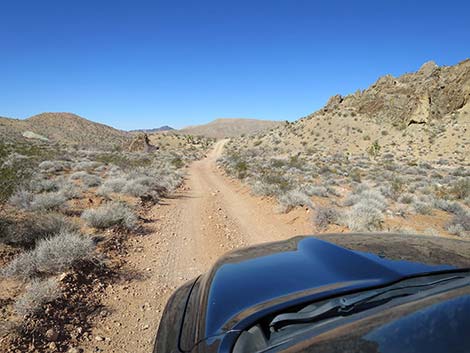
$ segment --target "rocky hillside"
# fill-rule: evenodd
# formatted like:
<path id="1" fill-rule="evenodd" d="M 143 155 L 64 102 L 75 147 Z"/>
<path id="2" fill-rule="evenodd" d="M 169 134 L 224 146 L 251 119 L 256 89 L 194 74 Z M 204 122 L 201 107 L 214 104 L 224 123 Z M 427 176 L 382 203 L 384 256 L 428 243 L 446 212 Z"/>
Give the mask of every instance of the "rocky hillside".
<path id="1" fill-rule="evenodd" d="M 0 135 L 3 139 L 8 140 L 25 137 L 31 139 L 35 139 L 48 140 L 52 142 L 57 142 L 69 145 L 85 146 L 89 147 L 91 146 L 112 148 L 118 146 L 129 143 L 129 133 L 101 124 L 93 122 L 74 114 L 68 113 L 43 113 L 24 120 L 4 118 L 0 118 Z"/>
<path id="2" fill-rule="evenodd" d="M 427 159 L 449 158 L 467 162 L 470 154 L 470 59 L 453 66 L 438 66 L 432 62 L 425 63 L 416 73 L 408 73 L 396 78 L 389 75 L 380 78 L 369 88 L 344 97 L 339 95 L 331 97 L 325 107 L 316 112 L 293 123 L 287 123 L 267 133 L 244 139 L 240 144 L 251 147 L 257 146 L 273 149 L 278 153 L 290 153 L 295 151 L 309 153 L 327 153 L 346 152 L 354 154 L 387 152 Z"/>
<path id="3" fill-rule="evenodd" d="M 217 119 L 207 124 L 195 126 L 190 126 L 179 130 L 180 133 L 214 138 L 237 137 L 245 134 L 249 135 L 270 129 L 271 128 L 278 126 L 283 123 L 276 121 L 262 120 L 252 119 L 225 118 L 221 119 Z"/>

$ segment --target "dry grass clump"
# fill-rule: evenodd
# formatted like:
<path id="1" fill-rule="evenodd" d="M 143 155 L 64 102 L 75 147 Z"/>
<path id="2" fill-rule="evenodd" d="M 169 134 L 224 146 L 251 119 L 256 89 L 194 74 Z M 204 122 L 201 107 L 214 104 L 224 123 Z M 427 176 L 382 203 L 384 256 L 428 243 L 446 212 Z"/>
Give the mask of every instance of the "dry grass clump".
<path id="1" fill-rule="evenodd" d="M 118 202 L 112 202 L 94 209 L 88 209 L 84 211 L 81 217 L 86 223 L 88 226 L 99 229 L 105 229 L 114 226 L 119 226 L 130 230 L 136 228 L 138 219 L 133 210 L 125 204 Z"/>
<path id="2" fill-rule="evenodd" d="M 24 294 L 15 301 L 14 307 L 17 313 L 23 316 L 41 311 L 43 305 L 56 299 L 60 296 L 61 292 L 57 280 L 53 278 L 43 280 L 33 279 L 29 284 Z"/>
<path id="3" fill-rule="evenodd" d="M 54 236 L 39 241 L 34 249 L 21 254 L 8 264 L 2 272 L 4 276 L 22 279 L 27 279 L 60 273 L 70 268 L 76 263 L 80 261 L 90 260 L 93 256 L 94 244 L 90 238 L 83 236 L 77 233 L 64 230 Z"/>

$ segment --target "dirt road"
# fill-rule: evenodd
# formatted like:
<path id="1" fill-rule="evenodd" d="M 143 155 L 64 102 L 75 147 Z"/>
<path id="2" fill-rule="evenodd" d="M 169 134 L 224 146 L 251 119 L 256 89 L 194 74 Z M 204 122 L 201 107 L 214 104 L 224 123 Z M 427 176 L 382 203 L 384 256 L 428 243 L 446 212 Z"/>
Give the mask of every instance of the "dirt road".
<path id="1" fill-rule="evenodd" d="M 273 203 L 251 195 L 246 187 L 222 175 L 215 162 L 222 152 L 225 141 L 219 141 L 205 159 L 193 163 L 189 168 L 185 185 L 174 197 L 153 208 L 148 216 L 152 230 L 151 234 L 131 239 L 130 250 L 125 271 L 136 273 L 136 277 L 124 283 L 108 287 L 104 303 L 109 313 L 96 328 L 85 347 L 85 351 L 122 352 L 150 352 L 162 311 L 167 300 L 175 288 L 208 269 L 217 258 L 229 250 L 253 244 L 282 239 L 311 232 L 308 211 L 300 209 L 286 214 L 276 214 Z"/>

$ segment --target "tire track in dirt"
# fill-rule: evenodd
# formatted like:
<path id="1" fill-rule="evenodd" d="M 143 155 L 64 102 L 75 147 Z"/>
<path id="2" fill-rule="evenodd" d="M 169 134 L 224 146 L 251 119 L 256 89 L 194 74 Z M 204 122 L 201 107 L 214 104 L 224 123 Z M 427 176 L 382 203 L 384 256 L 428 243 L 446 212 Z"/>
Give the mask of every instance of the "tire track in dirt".
<path id="1" fill-rule="evenodd" d="M 103 301 L 110 313 L 99 322 L 84 346 L 86 352 L 150 352 L 164 305 L 174 289 L 190 279 L 208 270 L 218 257 L 230 250 L 258 243 L 283 239 L 296 235 L 310 233 L 310 224 L 305 210 L 298 210 L 285 215 L 275 213 L 273 205 L 265 200 L 251 196 L 246 188 L 222 175 L 216 165 L 217 158 L 221 155 L 225 141 L 219 141 L 205 159 L 193 163 L 189 168 L 185 185 L 173 197 L 152 208 L 147 217 L 151 220 L 151 234 L 131 239 L 127 264 L 123 270 L 138 274 L 137 278 L 108 287 L 106 296 Z"/>

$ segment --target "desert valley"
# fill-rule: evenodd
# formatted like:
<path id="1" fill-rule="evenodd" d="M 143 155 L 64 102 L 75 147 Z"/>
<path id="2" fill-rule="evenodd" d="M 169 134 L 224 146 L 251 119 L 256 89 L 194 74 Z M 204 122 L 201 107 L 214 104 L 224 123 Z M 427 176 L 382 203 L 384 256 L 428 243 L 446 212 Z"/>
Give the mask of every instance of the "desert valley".
<path id="1" fill-rule="evenodd" d="M 217 258 L 228 251 L 256 244 L 285 239 L 298 235 L 336 233 L 347 241 L 348 232 L 375 232 L 407 235 L 417 234 L 461 241 L 450 256 L 467 267 L 470 262 L 470 63 L 468 59 L 453 66 L 439 66 L 432 62 L 425 63 L 415 72 L 395 77 L 386 74 L 368 88 L 346 96 L 334 95 L 321 109 L 295 121 L 277 121 L 246 119 L 218 119 L 210 123 L 176 130 L 168 126 L 132 131 L 124 131 L 90 121 L 72 113 L 43 113 L 26 119 L 0 118 L 0 352 L 147 352 L 151 350 L 164 305 L 175 288 L 208 269 Z M 423 256 L 433 248 L 417 247 Z"/>

